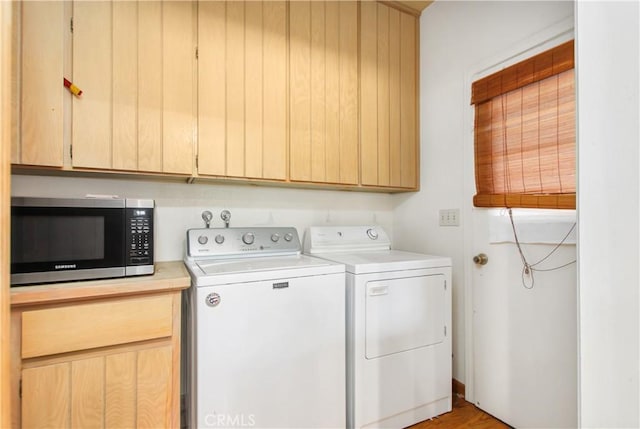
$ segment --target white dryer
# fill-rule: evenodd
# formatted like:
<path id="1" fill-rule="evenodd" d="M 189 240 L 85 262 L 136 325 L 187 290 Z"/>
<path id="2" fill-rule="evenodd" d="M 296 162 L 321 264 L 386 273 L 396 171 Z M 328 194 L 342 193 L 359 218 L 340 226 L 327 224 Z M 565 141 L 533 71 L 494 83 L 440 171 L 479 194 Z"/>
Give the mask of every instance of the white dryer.
<path id="1" fill-rule="evenodd" d="M 311 227 L 306 232 L 304 243 L 305 253 L 346 265 L 347 369 L 347 428 L 398 428 L 405 427 L 449 411 L 452 405 L 451 276 L 451 258 L 391 250 L 391 241 L 380 226 L 332 227 Z"/>

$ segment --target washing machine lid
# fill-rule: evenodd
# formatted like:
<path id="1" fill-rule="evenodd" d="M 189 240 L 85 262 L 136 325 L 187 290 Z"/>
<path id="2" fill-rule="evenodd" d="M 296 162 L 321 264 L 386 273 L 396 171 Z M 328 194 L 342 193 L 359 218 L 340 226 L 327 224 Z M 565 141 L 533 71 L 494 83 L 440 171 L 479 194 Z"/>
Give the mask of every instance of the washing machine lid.
<path id="1" fill-rule="evenodd" d="M 374 273 L 407 270 L 446 267 L 451 267 L 451 258 L 439 256 L 415 253 L 396 250 L 380 250 L 376 251 L 367 251 L 347 253 L 325 253 L 313 254 L 315 256 L 337 262 L 345 265 L 347 273 L 358 274 Z"/>
<path id="2" fill-rule="evenodd" d="M 338 273 L 344 273 L 345 269 L 343 264 L 305 255 L 290 255 L 288 256 L 277 256 L 254 258 L 222 259 L 186 259 L 185 264 L 192 277 L 192 283 L 197 286 L 205 286 L 235 283 L 300 277 Z"/>

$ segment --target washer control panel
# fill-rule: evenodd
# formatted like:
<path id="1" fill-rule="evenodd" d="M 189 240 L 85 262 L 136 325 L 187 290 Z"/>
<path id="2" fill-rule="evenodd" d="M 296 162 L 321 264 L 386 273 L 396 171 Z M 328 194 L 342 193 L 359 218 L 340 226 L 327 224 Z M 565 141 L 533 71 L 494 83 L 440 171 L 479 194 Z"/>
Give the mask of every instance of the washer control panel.
<path id="1" fill-rule="evenodd" d="M 187 234 L 187 256 L 195 258 L 203 257 L 218 258 L 237 258 L 255 256 L 264 256 L 284 254 L 299 254 L 301 250 L 301 245 L 296 228 L 290 227 L 267 227 L 235 228 L 208 228 L 188 229 Z"/>

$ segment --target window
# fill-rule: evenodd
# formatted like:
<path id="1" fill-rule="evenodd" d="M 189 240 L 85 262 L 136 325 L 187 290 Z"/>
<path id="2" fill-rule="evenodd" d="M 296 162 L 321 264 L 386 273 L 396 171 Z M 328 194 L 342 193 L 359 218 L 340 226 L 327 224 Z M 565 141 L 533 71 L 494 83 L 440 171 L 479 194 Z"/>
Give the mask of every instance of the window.
<path id="1" fill-rule="evenodd" d="M 510 207 L 575 209 L 575 120 L 574 43 L 570 41 L 477 81 L 472 84 L 472 103 L 475 107 L 475 157 L 476 193 L 473 204 L 477 207 Z"/>

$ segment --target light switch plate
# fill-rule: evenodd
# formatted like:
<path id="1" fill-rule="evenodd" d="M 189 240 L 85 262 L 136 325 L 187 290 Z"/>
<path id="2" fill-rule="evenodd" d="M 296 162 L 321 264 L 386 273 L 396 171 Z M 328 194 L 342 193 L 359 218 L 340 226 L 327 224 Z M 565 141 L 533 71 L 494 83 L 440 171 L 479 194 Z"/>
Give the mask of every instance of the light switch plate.
<path id="1" fill-rule="evenodd" d="M 440 209 L 439 212 L 439 226 L 459 226 L 460 218 L 460 209 Z"/>

